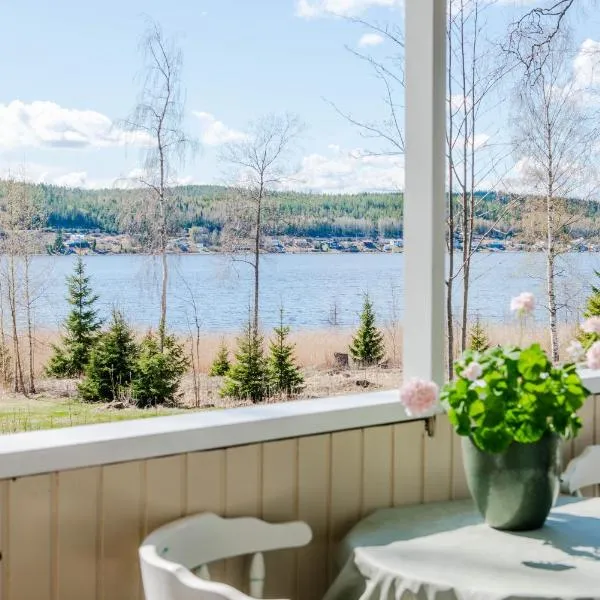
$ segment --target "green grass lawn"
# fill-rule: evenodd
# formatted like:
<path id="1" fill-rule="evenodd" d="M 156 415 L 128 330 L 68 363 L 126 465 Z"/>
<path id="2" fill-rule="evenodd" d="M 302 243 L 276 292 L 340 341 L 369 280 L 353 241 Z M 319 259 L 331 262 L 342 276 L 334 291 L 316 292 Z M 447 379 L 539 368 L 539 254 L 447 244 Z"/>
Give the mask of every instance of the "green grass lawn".
<path id="1" fill-rule="evenodd" d="M 88 404 L 72 399 L 51 399 L 38 398 L 30 399 L 11 400 L 0 402 L 0 434 L 6 434 L 27 431 L 50 429 L 82 425 L 179 414 L 190 411 L 185 409 L 167 408 L 147 409 L 127 408 L 119 409 L 107 407 L 101 404 Z"/>

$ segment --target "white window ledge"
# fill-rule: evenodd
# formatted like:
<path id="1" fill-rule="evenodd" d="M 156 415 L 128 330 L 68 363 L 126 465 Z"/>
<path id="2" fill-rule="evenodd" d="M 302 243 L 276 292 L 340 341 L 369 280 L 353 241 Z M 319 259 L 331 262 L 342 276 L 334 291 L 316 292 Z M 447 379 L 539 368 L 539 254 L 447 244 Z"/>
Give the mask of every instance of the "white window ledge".
<path id="1" fill-rule="evenodd" d="M 136 460 L 264 442 L 409 421 L 416 418 L 408 416 L 399 402 L 398 391 L 392 390 L 312 400 L 307 400 L 170 416 L 13 434 L 0 436 L 0 479 Z M 584 382 L 592 394 L 600 394 L 600 371 L 581 371 Z"/>

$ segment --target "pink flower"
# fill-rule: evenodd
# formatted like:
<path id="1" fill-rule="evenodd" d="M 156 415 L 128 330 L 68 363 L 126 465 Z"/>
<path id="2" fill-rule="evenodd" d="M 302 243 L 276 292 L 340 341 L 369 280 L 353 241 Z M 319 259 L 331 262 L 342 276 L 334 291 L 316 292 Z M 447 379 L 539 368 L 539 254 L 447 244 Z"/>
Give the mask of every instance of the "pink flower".
<path id="1" fill-rule="evenodd" d="M 572 340 L 566 350 L 567 353 L 573 362 L 578 363 L 585 359 L 585 350 L 580 342 L 576 340 Z"/>
<path id="2" fill-rule="evenodd" d="M 439 391 L 438 386 L 432 382 L 414 378 L 405 383 L 400 390 L 400 400 L 409 416 L 418 416 L 428 412 L 437 404 Z"/>
<path id="3" fill-rule="evenodd" d="M 589 349 L 586 356 L 587 360 L 587 364 L 588 368 L 595 370 L 600 370 L 600 342 L 595 342 Z"/>
<path id="4" fill-rule="evenodd" d="M 461 375 L 462 377 L 471 381 L 475 381 L 479 379 L 484 371 L 481 366 L 478 362 L 474 361 L 465 367 Z"/>
<path id="5" fill-rule="evenodd" d="M 600 334 L 600 316 L 592 316 L 582 323 L 581 328 L 585 333 L 592 334 Z"/>
<path id="6" fill-rule="evenodd" d="M 533 294 L 529 292 L 523 292 L 517 296 L 512 298 L 510 306 L 511 311 L 516 312 L 521 315 L 525 315 L 530 313 L 534 310 L 535 306 L 535 298 Z"/>

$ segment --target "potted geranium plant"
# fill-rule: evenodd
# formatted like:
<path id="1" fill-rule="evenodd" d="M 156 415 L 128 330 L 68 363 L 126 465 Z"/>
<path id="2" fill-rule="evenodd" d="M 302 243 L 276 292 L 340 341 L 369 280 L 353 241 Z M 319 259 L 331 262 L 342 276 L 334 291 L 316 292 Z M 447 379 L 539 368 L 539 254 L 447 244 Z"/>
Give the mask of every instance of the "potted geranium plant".
<path id="1" fill-rule="evenodd" d="M 575 437 L 582 425 L 577 413 L 589 395 L 578 374 L 574 362 L 555 366 L 538 343 L 524 348 L 517 346 L 492 347 L 484 351 L 466 351 L 455 364 L 455 378 L 444 386 L 441 393 L 441 403 L 457 433 L 463 437 L 463 457 L 468 486 L 478 508 L 491 527 L 508 530 L 530 530 L 542 527 L 558 495 L 561 469 L 560 460 L 560 439 Z M 401 399 L 406 409 L 414 414 L 423 413 L 431 408 L 437 389 L 434 383 L 411 380 L 401 389 Z M 512 300 L 511 307 L 522 319 L 534 309 L 534 297 L 527 292 Z M 587 351 L 589 366 L 595 368 L 595 361 L 600 352 L 600 343 L 594 342 Z"/>

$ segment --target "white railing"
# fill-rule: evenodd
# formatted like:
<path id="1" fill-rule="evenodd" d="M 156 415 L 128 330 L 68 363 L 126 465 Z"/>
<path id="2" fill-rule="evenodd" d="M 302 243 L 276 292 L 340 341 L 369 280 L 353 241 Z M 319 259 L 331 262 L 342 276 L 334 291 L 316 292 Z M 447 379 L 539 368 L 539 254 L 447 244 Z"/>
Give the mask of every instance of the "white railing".
<path id="1" fill-rule="evenodd" d="M 13 434 L 0 436 L 0 479 L 116 463 L 307 436 L 415 420 L 407 415 L 398 400 L 398 390 L 344 396 L 187 414 Z M 592 394 L 600 394 L 600 371 L 580 371 L 584 382 Z"/>

